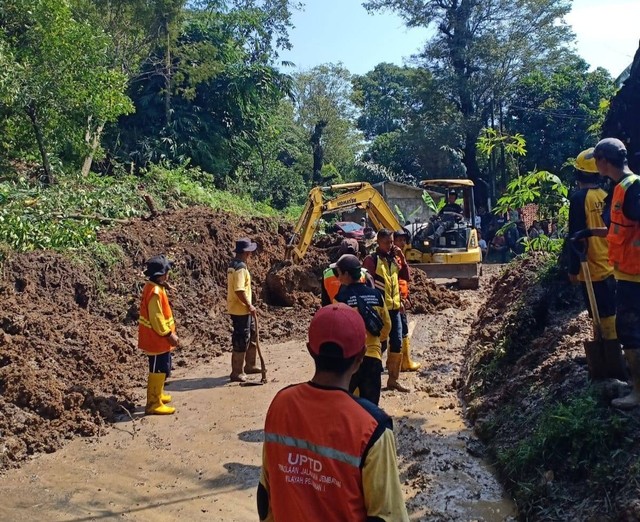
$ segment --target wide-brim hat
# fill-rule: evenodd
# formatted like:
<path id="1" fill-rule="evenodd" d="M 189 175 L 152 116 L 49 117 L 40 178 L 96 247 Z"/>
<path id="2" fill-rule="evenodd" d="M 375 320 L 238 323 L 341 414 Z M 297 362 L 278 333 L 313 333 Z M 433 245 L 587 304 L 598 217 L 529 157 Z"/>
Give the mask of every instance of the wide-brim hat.
<path id="1" fill-rule="evenodd" d="M 258 245 L 250 240 L 249 238 L 242 238 L 236 241 L 234 252 L 237 253 L 252 252 L 256 250 Z"/>
<path id="2" fill-rule="evenodd" d="M 159 276 L 164 275 L 170 271 L 173 266 L 173 262 L 169 260 L 163 255 L 157 255 L 149 259 L 146 264 L 146 268 L 144 272 L 145 276 L 150 278 Z"/>

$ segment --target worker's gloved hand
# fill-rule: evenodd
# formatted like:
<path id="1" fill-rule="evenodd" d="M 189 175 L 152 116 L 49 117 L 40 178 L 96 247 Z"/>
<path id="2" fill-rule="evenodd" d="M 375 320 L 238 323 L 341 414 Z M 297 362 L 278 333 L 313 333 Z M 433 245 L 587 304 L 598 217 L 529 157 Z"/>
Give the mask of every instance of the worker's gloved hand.
<path id="1" fill-rule="evenodd" d="M 570 238 L 571 241 L 576 241 L 586 239 L 590 237 L 592 237 L 593 233 L 591 229 L 583 229 L 573 234 Z"/>

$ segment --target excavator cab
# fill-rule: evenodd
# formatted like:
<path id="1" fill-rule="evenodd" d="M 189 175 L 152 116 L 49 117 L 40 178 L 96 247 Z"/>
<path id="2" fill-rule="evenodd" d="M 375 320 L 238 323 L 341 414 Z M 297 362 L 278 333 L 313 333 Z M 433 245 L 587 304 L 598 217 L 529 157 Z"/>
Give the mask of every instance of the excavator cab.
<path id="1" fill-rule="evenodd" d="M 405 254 L 408 262 L 414 267 L 423 269 L 430 278 L 448 278 L 457 279 L 461 288 L 478 289 L 482 255 L 479 247 L 475 221 L 476 216 L 473 192 L 473 182 L 467 179 L 447 180 L 425 180 L 421 184 L 432 192 L 444 192 L 448 201 L 440 211 L 432 216 L 428 222 L 414 227 L 411 247 Z"/>

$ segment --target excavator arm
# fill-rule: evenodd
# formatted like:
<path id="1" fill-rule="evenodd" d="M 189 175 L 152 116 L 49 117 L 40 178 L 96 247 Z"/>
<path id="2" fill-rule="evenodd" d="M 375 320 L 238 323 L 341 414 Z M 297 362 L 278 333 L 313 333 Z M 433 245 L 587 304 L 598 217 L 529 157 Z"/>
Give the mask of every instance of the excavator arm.
<path id="1" fill-rule="evenodd" d="M 311 190 L 302 213 L 294 229 L 294 233 L 287 247 L 287 258 L 297 261 L 303 259 L 317 229 L 320 218 L 327 213 L 332 213 L 356 207 L 366 211 L 373 226 L 376 230 L 387 228 L 393 231 L 400 229 L 401 225 L 379 192 L 365 182 L 334 185 L 325 187 L 316 187 Z M 331 198 L 325 199 L 324 194 L 345 191 Z"/>

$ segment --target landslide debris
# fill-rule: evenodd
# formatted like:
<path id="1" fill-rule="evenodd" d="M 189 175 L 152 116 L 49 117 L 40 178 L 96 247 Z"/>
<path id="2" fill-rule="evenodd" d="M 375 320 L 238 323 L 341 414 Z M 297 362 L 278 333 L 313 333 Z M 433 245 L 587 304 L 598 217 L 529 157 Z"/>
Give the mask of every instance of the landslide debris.
<path id="1" fill-rule="evenodd" d="M 136 347 L 139 298 L 144 282 L 144 263 L 151 256 L 163 252 L 175 261 L 169 293 L 182 344 L 174 356 L 174 366 L 187 368 L 230 350 L 231 323 L 226 312 L 227 265 L 236 239 L 248 235 L 260 246 L 250 265 L 258 308 L 261 340 L 273 343 L 295 338 L 304 339 L 311 316 L 320 305 L 320 276 L 340 238 L 322 239 L 321 248 L 311 247 L 302 265 L 283 264 L 290 228 L 273 220 L 261 218 L 244 219 L 236 215 L 197 206 L 158 215 L 153 220 L 137 219 L 102 233 L 92 260 L 79 252 L 66 254 L 42 251 L 11 255 L 2 266 L 0 293 L 3 305 L 0 311 L 0 470 L 13 467 L 38 452 L 53 452 L 71 437 L 99 435 L 105 423 L 141 404 L 140 387 L 146 385 L 147 359 Z M 440 291 L 417 273 L 414 300 L 417 311 L 429 311 L 441 306 L 459 306 L 460 300 L 452 291 Z"/>

